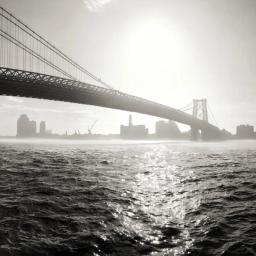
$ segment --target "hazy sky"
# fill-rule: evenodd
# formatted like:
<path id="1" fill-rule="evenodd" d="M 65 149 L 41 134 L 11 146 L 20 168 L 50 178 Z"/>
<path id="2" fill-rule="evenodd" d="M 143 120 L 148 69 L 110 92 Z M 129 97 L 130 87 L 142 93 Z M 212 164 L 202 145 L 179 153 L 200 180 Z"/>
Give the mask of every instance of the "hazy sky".
<path id="1" fill-rule="evenodd" d="M 256 17 L 256 0 L 250 0 L 67 0 L 0 0 L 0 5 L 18 17 L 80 64 L 117 89 L 126 92 L 178 108 L 182 107 L 196 98 L 207 98 L 219 126 L 234 132 L 236 125 L 242 123 L 256 125 Z M 120 123 L 127 123 L 128 113 L 120 111 L 82 105 L 49 101 L 0 96 L 0 115 L 1 119 L 0 134 L 16 135 L 16 120 L 20 114 L 27 113 L 30 118 L 37 121 L 45 120 L 49 129 L 63 134 L 66 130 L 72 132 L 78 129 L 82 132 L 87 132 L 87 127 L 95 120 L 99 120 L 93 131 L 107 133 L 118 132 Z M 134 114 L 134 123 L 145 123 L 153 133 L 156 118 L 142 115 Z"/>

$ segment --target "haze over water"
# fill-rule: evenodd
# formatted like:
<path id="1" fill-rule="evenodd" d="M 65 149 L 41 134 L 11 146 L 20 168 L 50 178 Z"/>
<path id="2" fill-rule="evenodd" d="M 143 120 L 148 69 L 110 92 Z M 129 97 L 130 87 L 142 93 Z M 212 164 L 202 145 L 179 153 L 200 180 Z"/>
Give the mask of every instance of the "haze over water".
<path id="1" fill-rule="evenodd" d="M 0 255 L 209 255 L 256 255 L 256 200 L 255 196 L 256 182 L 256 144 L 252 141 L 234 141 L 217 143 L 163 142 L 98 142 L 94 144 L 86 142 L 40 141 L 36 140 L 26 141 L 2 140 L 0 144 Z"/>

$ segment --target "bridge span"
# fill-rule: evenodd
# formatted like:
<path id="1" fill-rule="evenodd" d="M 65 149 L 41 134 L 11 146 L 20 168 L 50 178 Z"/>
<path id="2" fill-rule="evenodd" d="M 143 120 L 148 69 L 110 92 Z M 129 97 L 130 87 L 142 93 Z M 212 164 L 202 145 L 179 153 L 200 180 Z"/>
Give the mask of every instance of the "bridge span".
<path id="1" fill-rule="evenodd" d="M 203 139 L 221 139 L 221 132 L 219 128 L 209 123 L 205 120 L 201 120 L 180 110 L 115 90 L 109 85 L 77 63 L 70 58 L 64 53 L 9 12 L 0 6 L 0 95 L 8 95 L 60 101 L 91 105 L 134 112 L 145 114 L 171 120 L 191 126 L 192 130 L 192 135 L 196 136 L 200 129 Z"/>
<path id="2" fill-rule="evenodd" d="M 32 72 L 7 68 L 0 67 L 0 95 L 7 95 L 60 101 L 83 104 L 98 106 L 108 108 L 140 113 L 167 119 L 191 126 L 192 130 L 201 130 L 203 139 L 208 140 L 217 139 L 221 139 L 221 132 L 219 128 L 207 122 L 194 117 L 177 109 L 148 100 L 121 92 L 117 90 L 105 88 L 98 86 L 74 80 Z"/>

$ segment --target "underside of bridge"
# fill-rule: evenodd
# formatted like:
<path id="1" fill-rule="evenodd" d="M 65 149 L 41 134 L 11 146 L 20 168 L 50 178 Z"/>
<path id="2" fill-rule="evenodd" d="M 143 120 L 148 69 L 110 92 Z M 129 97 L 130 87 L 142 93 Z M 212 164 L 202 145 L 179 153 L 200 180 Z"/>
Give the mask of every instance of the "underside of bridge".
<path id="1" fill-rule="evenodd" d="M 134 112 L 150 115 L 175 121 L 191 126 L 192 131 L 196 131 L 201 130 L 202 138 L 204 140 L 217 140 L 221 139 L 221 132 L 217 127 L 212 125 L 205 121 L 196 118 L 186 113 L 176 109 L 157 103 L 117 91 L 118 90 L 109 89 L 68 79 L 31 72 L 5 68 L 0 68 L 0 95 L 7 95 L 61 101 L 98 106 L 108 108 Z M 192 138 L 196 138 L 194 133 L 192 132 Z"/>

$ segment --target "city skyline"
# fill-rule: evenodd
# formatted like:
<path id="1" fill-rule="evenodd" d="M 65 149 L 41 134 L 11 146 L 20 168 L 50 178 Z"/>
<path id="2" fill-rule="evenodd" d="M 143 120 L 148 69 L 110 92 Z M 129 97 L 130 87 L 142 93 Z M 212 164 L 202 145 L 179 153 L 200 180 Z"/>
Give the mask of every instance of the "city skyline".
<path id="1" fill-rule="evenodd" d="M 182 132 L 174 121 L 161 119 L 155 122 L 154 127 L 154 131 L 150 133 L 147 127 L 143 123 L 137 124 L 139 123 L 134 124 L 132 115 L 130 114 L 128 117 L 128 121 L 127 125 L 123 124 L 120 124 L 120 129 L 118 134 L 102 134 L 92 131 L 97 123 L 97 119 L 87 128 L 87 132 L 81 131 L 78 126 L 71 134 L 66 129 L 65 133 L 60 134 L 48 129 L 46 121 L 40 121 L 38 124 L 35 120 L 31 120 L 27 114 L 23 114 L 16 121 L 16 136 L 9 136 L 7 137 L 30 138 L 39 138 L 52 139 L 61 138 L 59 139 L 67 138 L 72 139 L 72 138 L 84 140 L 85 139 L 119 139 L 117 138 L 128 140 L 126 139 L 137 140 L 135 139 L 144 140 L 160 140 L 164 139 L 185 140 L 193 140 L 193 135 L 192 130 Z M 222 136 L 221 140 L 248 139 L 256 139 L 256 132 L 254 126 L 246 124 L 241 124 L 236 126 L 236 132 L 232 134 L 225 130 L 222 131 Z M 204 140 L 202 133 L 198 135 L 197 140 Z"/>
<path id="2" fill-rule="evenodd" d="M 199 13 L 198 9 L 188 3 L 177 1 L 165 1 L 153 2 L 149 5 L 142 1 L 133 14 L 133 22 L 128 24 L 129 11 L 133 11 L 133 1 L 126 2 L 110 1 L 106 4 L 89 4 L 85 1 L 74 1 L 71 5 L 70 1 L 38 1 L 24 0 L 23 2 L 2 0 L 0 4 L 19 16 L 33 28 L 43 34 L 50 41 L 65 51 L 70 56 L 94 73 L 98 74 L 117 89 L 157 101 L 177 108 L 182 107 L 194 98 L 208 98 L 216 118 L 221 127 L 234 133 L 236 125 L 242 123 L 255 125 L 255 69 L 254 57 L 255 51 L 255 41 L 253 32 L 255 20 L 251 7 L 256 4 L 252 1 L 234 1 L 232 5 L 225 1 L 197 1 L 197 6 L 205 11 Z M 13 135 L 16 131 L 11 129 L 14 117 L 18 117 L 25 110 L 34 120 L 41 119 L 53 124 L 53 128 L 56 132 L 73 131 L 77 126 L 86 128 L 95 119 L 100 120 L 101 125 L 96 128 L 101 133 L 116 133 L 119 129 L 119 124 L 125 122 L 128 113 L 120 111 L 80 105 L 23 98 L 7 97 L 1 96 L 0 105 L 0 112 L 3 124 L 0 128 L 0 134 L 7 135 Z M 136 114 L 135 116 L 148 126 L 151 132 L 157 118 Z M 145 41 L 152 39 L 152 34 L 158 37 L 152 41 L 155 45 L 146 46 Z M 198 36 L 201 32 L 200 42 L 195 40 L 192 31 Z M 166 52 L 166 57 L 159 51 L 159 43 Z M 54 10 L 58 4 L 62 11 L 56 15 Z M 207 32 L 208 25 L 212 26 L 211 33 Z M 69 127 L 63 130 L 63 123 L 67 123 Z M 166 10 L 171 11 L 171 17 L 166 15 Z M 48 24 L 53 20 L 53 28 Z M 187 10 L 191 10 L 191 14 L 187 15 Z M 140 13 L 143 17 L 138 17 L 136 13 Z M 101 42 L 102 34 L 105 40 Z M 107 30 L 110 26 L 114 30 Z M 68 18 L 64 17 L 69 12 Z M 59 33 L 56 37 L 56 29 Z M 189 27 L 190 33 L 186 32 Z M 147 57 L 148 52 L 152 53 Z M 162 64 L 160 58 L 164 60 Z"/>

